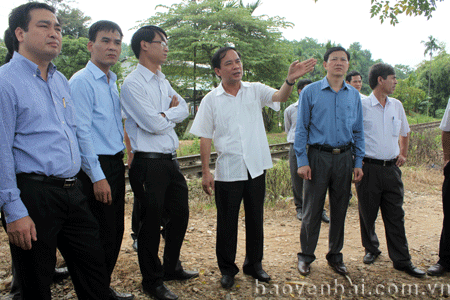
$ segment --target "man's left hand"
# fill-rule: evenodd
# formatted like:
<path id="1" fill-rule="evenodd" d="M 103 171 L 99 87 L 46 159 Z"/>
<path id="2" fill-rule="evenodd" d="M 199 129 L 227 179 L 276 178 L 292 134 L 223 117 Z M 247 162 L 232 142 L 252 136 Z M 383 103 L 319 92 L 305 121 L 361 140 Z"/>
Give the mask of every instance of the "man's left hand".
<path id="1" fill-rule="evenodd" d="M 401 155 L 398 155 L 397 159 L 396 166 L 401 167 L 406 161 L 406 157 L 404 157 L 404 156 L 400 154 Z"/>
<path id="2" fill-rule="evenodd" d="M 93 186 L 94 194 L 97 201 L 104 203 L 104 204 L 111 205 L 112 201 L 112 199 L 111 190 L 108 182 L 105 178 L 94 183 Z"/>
<path id="3" fill-rule="evenodd" d="M 314 70 L 315 65 L 317 61 L 316 59 L 312 58 L 311 58 L 304 61 L 300 62 L 298 60 L 294 62 L 290 65 L 287 78 L 289 82 L 295 82 L 297 79 Z"/>
<path id="4" fill-rule="evenodd" d="M 361 168 L 354 168 L 353 172 L 354 174 L 354 178 L 352 182 L 356 183 L 357 182 L 361 181 L 361 180 L 363 176 L 363 172 Z"/>

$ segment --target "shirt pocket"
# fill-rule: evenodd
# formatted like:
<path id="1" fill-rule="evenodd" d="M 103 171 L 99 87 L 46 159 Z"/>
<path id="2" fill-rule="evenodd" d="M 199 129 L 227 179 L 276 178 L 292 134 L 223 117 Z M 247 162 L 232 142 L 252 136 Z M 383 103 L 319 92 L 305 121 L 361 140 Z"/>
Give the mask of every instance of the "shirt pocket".
<path id="1" fill-rule="evenodd" d="M 392 134 L 394 137 L 398 137 L 400 132 L 401 126 L 401 121 L 399 120 L 393 119 L 393 130 Z"/>

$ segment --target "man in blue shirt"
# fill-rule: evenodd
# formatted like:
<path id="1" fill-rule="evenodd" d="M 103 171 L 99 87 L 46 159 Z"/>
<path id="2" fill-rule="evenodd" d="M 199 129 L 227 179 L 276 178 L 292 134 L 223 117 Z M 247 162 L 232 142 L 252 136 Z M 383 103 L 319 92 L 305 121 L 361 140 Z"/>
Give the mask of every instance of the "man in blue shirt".
<path id="1" fill-rule="evenodd" d="M 337 273 L 345 275 L 347 270 L 343 262 L 342 250 L 344 238 L 344 226 L 353 172 L 355 182 L 361 180 L 363 175 L 362 168 L 362 160 L 364 156 L 364 143 L 362 109 L 359 93 L 356 89 L 345 83 L 345 76 L 349 66 L 350 55 L 343 47 L 332 47 L 324 55 L 324 66 L 327 71 L 327 76 L 322 80 L 311 84 L 304 88 L 300 95 L 294 146 L 297 155 L 298 171 L 299 176 L 305 180 L 305 195 L 303 205 L 303 218 L 300 237 L 301 245 L 301 251 L 298 255 L 298 269 L 303 276 L 310 273 L 310 265 L 315 259 L 314 253 L 318 241 L 321 223 L 321 217 L 327 191 L 329 192 L 330 218 L 328 263 Z"/>
<path id="2" fill-rule="evenodd" d="M 61 27 L 56 17 L 54 8 L 42 3 L 31 2 L 14 8 L 9 17 L 10 42 L 14 45 L 11 61 L 0 68 L 0 149 L 0 207 L 5 215 L 12 256 L 15 265 L 23 299 L 51 299 L 50 287 L 56 260 L 56 246 L 61 251 L 67 263 L 79 299 L 108 299 L 108 289 L 104 255 L 99 239 L 98 224 L 90 211 L 86 200 L 81 191 L 81 186 L 75 176 L 80 168 L 80 157 L 76 135 L 75 114 L 67 80 L 50 61 L 60 53 L 62 40 Z"/>
<path id="3" fill-rule="evenodd" d="M 100 236 L 105 255 L 107 270 L 110 278 L 118 258 L 122 242 L 124 230 L 125 182 L 125 170 L 123 161 L 124 137 L 119 98 L 119 94 L 116 84 L 117 76 L 109 69 L 118 61 L 120 54 L 123 34 L 119 26 L 114 22 L 102 20 L 95 23 L 89 28 L 89 40 L 87 47 L 91 54 L 91 58 L 86 67 L 74 74 L 69 82 L 74 105 L 76 109 L 77 133 L 81 156 L 81 170 L 77 177 L 83 184 L 83 192 L 88 198 L 89 205 L 100 226 Z M 134 299 L 132 294 L 118 293 L 110 286 L 110 299 Z"/>

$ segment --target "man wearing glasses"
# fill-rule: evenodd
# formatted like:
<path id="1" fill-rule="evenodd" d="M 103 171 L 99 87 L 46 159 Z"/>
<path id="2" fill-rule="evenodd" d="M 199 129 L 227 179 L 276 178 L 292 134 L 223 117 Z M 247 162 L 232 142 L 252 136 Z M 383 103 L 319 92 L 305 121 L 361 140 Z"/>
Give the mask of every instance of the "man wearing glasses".
<path id="1" fill-rule="evenodd" d="M 133 36 L 131 42 L 132 49 L 139 62 L 136 69 L 127 76 L 121 90 L 121 99 L 126 118 L 125 127 L 129 137 L 134 156 L 129 173 L 130 183 L 136 198 L 140 200 L 141 214 L 141 224 L 138 236 L 139 245 L 138 250 L 138 255 L 140 267 L 143 278 L 142 284 L 144 292 L 158 299 L 178 299 L 162 282 L 168 280 L 184 280 L 197 277 L 199 272 L 189 271 L 184 271 L 179 261 L 180 251 L 187 227 L 189 215 L 187 184 L 176 159 L 176 150 L 180 144 L 174 129 L 176 123 L 182 122 L 189 114 L 186 102 L 171 86 L 159 68 L 166 61 L 168 52 L 167 35 L 161 28 L 154 26 L 143 26 Z M 172 220 L 166 224 L 166 234 L 163 266 L 158 255 L 160 239 L 160 230 L 163 214 Z"/>

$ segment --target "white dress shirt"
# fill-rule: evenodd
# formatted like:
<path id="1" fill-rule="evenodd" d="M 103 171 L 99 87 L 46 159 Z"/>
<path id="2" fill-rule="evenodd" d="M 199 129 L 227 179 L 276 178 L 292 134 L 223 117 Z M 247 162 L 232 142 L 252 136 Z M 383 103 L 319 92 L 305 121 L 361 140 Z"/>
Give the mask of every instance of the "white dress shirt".
<path id="1" fill-rule="evenodd" d="M 287 134 L 287 142 L 291 143 L 293 144 L 295 140 L 295 135 L 296 123 L 297 119 L 298 105 L 299 101 L 296 101 L 296 102 L 290 105 L 285 109 L 284 114 L 285 131 Z"/>
<path id="2" fill-rule="evenodd" d="M 399 141 L 399 135 L 406 137 L 410 130 L 402 103 L 398 100 L 393 98 L 387 97 L 386 104 L 384 108 L 373 94 L 362 100 L 363 117 L 365 144 L 365 156 L 371 158 L 382 160 L 390 160 L 395 158 L 400 154 Z"/>
<path id="3" fill-rule="evenodd" d="M 449 132 L 450 130 L 450 98 L 446 107 L 446 109 L 440 124 L 439 128 L 443 131 Z"/>
<path id="4" fill-rule="evenodd" d="M 214 139 L 214 145 L 218 155 L 215 171 L 215 181 L 239 181 L 248 179 L 247 169 L 252 178 L 262 175 L 265 170 L 273 166 L 263 121 L 262 108 L 266 106 L 278 111 L 281 104 L 272 102 L 272 96 L 277 90 L 260 83 L 241 82 L 241 88 L 235 97 L 225 92 L 222 83 L 203 98 L 190 132 L 195 135 L 206 138 Z"/>
<path id="5" fill-rule="evenodd" d="M 179 147 L 179 140 L 174 130 L 175 124 L 183 121 L 189 114 L 187 105 L 184 99 L 174 90 L 166 79 L 164 74 L 158 70 L 155 74 L 139 63 L 136 69 L 127 76 L 121 88 L 121 100 L 123 109 L 126 116 L 125 128 L 129 137 L 133 152 L 142 152 L 173 153 Z M 169 108 L 171 102 L 174 95 L 178 97 L 179 105 L 175 107 Z M 165 119 L 160 113 L 165 113 Z"/>

